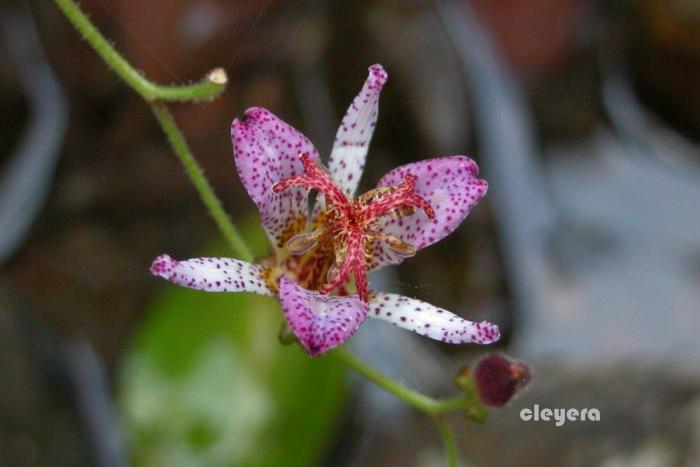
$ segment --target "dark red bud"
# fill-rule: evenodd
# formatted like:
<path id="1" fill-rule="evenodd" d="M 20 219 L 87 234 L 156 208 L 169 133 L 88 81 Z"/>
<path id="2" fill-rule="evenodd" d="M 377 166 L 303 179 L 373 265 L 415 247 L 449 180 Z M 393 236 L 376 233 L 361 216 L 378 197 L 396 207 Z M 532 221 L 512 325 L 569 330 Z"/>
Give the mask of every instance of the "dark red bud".
<path id="1" fill-rule="evenodd" d="M 486 405 L 499 407 L 505 404 L 531 380 L 531 373 L 527 364 L 513 360 L 503 354 L 491 354 L 481 359 L 477 364 L 474 370 L 474 378 L 480 399 Z"/>

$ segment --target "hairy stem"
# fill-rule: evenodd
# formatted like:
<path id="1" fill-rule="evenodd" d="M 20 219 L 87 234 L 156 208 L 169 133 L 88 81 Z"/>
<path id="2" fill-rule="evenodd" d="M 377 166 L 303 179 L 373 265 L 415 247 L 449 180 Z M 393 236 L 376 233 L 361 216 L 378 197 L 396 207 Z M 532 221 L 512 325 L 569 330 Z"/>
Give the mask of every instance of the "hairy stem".
<path id="1" fill-rule="evenodd" d="M 152 110 L 163 131 L 205 206 L 215 221 L 220 231 L 240 259 L 251 262 L 254 258 L 249 248 L 236 229 L 190 149 L 184 136 L 166 105 L 161 101 L 197 101 L 215 98 L 226 88 L 227 80 L 224 70 L 220 68 L 213 70 L 200 83 L 181 86 L 164 86 L 153 83 L 143 76 L 127 62 L 101 34 L 73 0 L 53 0 L 68 19 L 106 63 L 121 79 L 150 104 Z M 338 349 L 333 353 L 346 364 L 380 387 L 434 418 L 439 428 L 443 440 L 449 467 L 457 466 L 457 451 L 453 435 L 449 426 L 441 415 L 446 412 L 465 408 L 469 401 L 465 395 L 444 399 L 436 399 L 409 388 L 393 380 L 348 352 Z"/>
<path id="2" fill-rule="evenodd" d="M 437 415 L 451 411 L 465 408 L 468 401 L 465 395 L 461 395 L 445 399 L 436 399 L 409 388 L 394 380 L 374 368 L 368 364 L 342 349 L 336 349 L 333 354 L 349 366 L 369 380 L 388 392 L 403 400 L 417 409 L 430 415 Z"/>
<path id="3" fill-rule="evenodd" d="M 220 231 L 239 258 L 245 261 L 252 262 L 254 257 L 250 249 L 237 230 L 225 210 L 191 151 L 182 133 L 179 129 L 171 113 L 164 104 L 154 103 L 151 107 L 155 116 L 168 139 L 173 150 L 179 159 L 184 169 L 198 193 L 202 202 L 216 223 Z"/>
<path id="4" fill-rule="evenodd" d="M 465 409 L 470 402 L 469 397 L 465 394 L 445 399 L 436 399 L 409 388 L 390 378 L 348 352 L 341 349 L 336 349 L 333 354 L 353 369 L 378 386 L 421 411 L 432 416 L 438 426 L 443 443 L 448 467 L 458 467 L 458 453 L 454 437 L 451 428 L 443 416 L 444 413 L 454 410 Z"/>
<path id="5" fill-rule="evenodd" d="M 54 0 L 57 5 L 68 19 L 84 38 L 102 58 L 107 65 L 124 81 L 147 101 L 152 102 L 159 100 L 166 101 L 195 101 L 212 99 L 222 93 L 228 83 L 224 69 L 218 68 L 210 72 L 198 83 L 180 86 L 165 86 L 156 84 L 150 81 L 128 63 L 104 37 L 91 22 L 87 16 L 73 0 Z"/>
<path id="6" fill-rule="evenodd" d="M 230 219 L 189 147 L 184 136 L 177 125 L 167 107 L 158 101 L 195 101 L 215 98 L 226 88 L 227 78 L 223 69 L 218 68 L 209 73 L 202 82 L 193 85 L 177 86 L 161 86 L 153 83 L 145 78 L 122 57 L 101 34 L 73 0 L 55 0 L 57 5 L 73 25 L 101 57 L 107 65 L 115 71 L 120 78 L 150 104 L 154 114 L 201 199 L 223 235 L 239 258 L 245 261 L 253 261 L 253 255 Z"/>

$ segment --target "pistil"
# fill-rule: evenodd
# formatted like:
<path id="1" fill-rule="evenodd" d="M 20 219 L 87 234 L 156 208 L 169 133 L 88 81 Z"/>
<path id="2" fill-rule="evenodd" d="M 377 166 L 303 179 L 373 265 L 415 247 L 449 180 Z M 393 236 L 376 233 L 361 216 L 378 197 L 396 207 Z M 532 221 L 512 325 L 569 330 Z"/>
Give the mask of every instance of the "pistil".
<path id="1" fill-rule="evenodd" d="M 422 209 L 430 219 L 435 218 L 435 213 L 429 202 L 415 192 L 416 178 L 411 174 L 406 174 L 402 183 L 396 186 L 379 187 L 364 194 L 352 202 L 334 182 L 325 167 L 311 159 L 307 154 L 301 154 L 300 158 L 304 168 L 304 174 L 285 179 L 273 185 L 272 190 L 277 193 L 295 185 L 317 190 L 324 196 L 327 206 L 322 225 L 314 231 L 293 237 L 288 243 L 288 248 L 291 254 L 296 255 L 302 254 L 314 248 L 324 234 L 330 235 L 332 240 L 335 260 L 328 273 L 326 282 L 319 289 L 319 293 L 326 294 L 343 285 L 352 275 L 358 295 L 363 302 L 368 302 L 368 293 L 366 271 L 371 259 L 371 242 L 382 241 L 394 252 L 402 256 L 412 256 L 417 251 L 414 246 L 392 235 L 377 230 L 378 219 L 386 215 L 401 216 L 413 214 L 416 209 Z"/>

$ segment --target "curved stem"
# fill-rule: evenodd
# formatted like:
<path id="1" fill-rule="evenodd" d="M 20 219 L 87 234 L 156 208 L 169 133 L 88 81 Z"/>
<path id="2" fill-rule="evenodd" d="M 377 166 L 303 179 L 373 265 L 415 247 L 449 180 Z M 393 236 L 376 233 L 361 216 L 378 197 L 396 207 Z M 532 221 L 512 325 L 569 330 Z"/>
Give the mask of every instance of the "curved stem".
<path id="1" fill-rule="evenodd" d="M 450 426 L 442 415 L 436 415 L 434 419 L 439 429 L 441 436 L 448 466 L 451 467 L 458 467 L 458 451 L 453 432 Z"/>
<path id="2" fill-rule="evenodd" d="M 218 68 L 210 72 L 198 83 L 180 86 L 164 86 L 156 84 L 150 81 L 130 65 L 102 35 L 73 0 L 54 0 L 66 17 L 113 71 L 148 102 L 159 100 L 168 101 L 195 101 L 211 99 L 216 97 L 223 92 L 227 83 L 226 73 L 223 69 Z"/>
<path id="3" fill-rule="evenodd" d="M 73 0 L 54 0 L 58 6 L 73 25 L 113 71 L 151 105 L 151 109 L 205 206 L 215 221 L 219 229 L 237 255 L 243 260 L 252 262 L 254 258 L 249 248 L 236 229 L 192 153 L 182 133 L 166 105 L 157 101 L 194 101 L 214 98 L 224 90 L 227 80 L 224 70 L 219 68 L 212 71 L 198 84 L 179 86 L 161 86 L 153 83 L 145 78 L 124 59 L 99 32 Z M 433 398 L 411 389 L 391 379 L 348 352 L 338 349 L 334 353 L 338 358 L 374 383 L 418 409 L 433 416 L 440 429 L 448 460 L 449 466 L 457 466 L 457 450 L 451 430 L 441 414 L 448 411 L 465 408 L 469 401 L 465 395 L 442 400 Z"/>
<path id="4" fill-rule="evenodd" d="M 337 349 L 332 353 L 356 371 L 383 389 L 391 393 L 416 408 L 432 416 L 438 426 L 442 439 L 448 466 L 453 467 L 458 467 L 458 451 L 451 428 L 443 416 L 444 413 L 454 410 L 463 409 L 470 403 L 470 399 L 464 394 L 446 399 L 436 399 L 409 388 L 390 378 L 343 349 Z"/>
<path id="5" fill-rule="evenodd" d="M 205 206 L 215 221 L 220 231 L 236 254 L 242 260 L 250 262 L 254 261 L 254 256 L 227 214 L 200 166 L 191 152 L 187 143 L 182 133 L 179 129 L 171 113 L 164 104 L 155 103 L 151 105 L 154 114 L 170 143 L 173 150 L 180 160 L 186 172 Z"/>
<path id="6" fill-rule="evenodd" d="M 133 89 L 150 103 L 154 114 L 201 199 L 223 235 L 240 259 L 251 262 L 255 258 L 231 221 L 191 151 L 183 135 L 166 106 L 156 101 L 194 101 L 214 98 L 226 88 L 227 80 L 225 70 L 218 68 L 209 73 L 201 83 L 182 86 L 160 86 L 149 81 L 131 66 L 108 42 L 80 9 L 73 0 L 55 0 L 57 5 L 77 30 L 111 68 Z"/>
<path id="7" fill-rule="evenodd" d="M 374 368 L 343 349 L 337 349 L 332 353 L 346 364 L 383 389 L 408 403 L 419 410 L 431 415 L 438 415 L 442 413 L 465 408 L 468 401 L 465 395 L 459 395 L 451 398 L 443 399 L 436 399 L 409 388 L 394 380 Z"/>

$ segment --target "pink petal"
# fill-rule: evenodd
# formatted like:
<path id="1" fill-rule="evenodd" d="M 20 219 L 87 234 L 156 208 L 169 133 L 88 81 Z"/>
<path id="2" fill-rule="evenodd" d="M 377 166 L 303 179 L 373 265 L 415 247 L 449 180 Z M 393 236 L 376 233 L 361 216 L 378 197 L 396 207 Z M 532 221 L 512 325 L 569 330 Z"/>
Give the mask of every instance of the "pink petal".
<path id="1" fill-rule="evenodd" d="M 428 201 L 437 215 L 431 221 L 422 210 L 417 210 L 414 214 L 400 217 L 388 216 L 381 220 L 380 230 L 411 244 L 419 250 L 437 242 L 454 231 L 485 194 L 489 184 L 484 180 L 477 178 L 479 172 L 477 164 L 467 156 L 451 156 L 427 160 L 398 167 L 385 175 L 377 186 L 399 185 L 404 179 L 404 175 L 410 173 L 417 178 L 415 192 Z M 395 254 L 382 243 L 378 243 L 372 261 L 372 268 L 376 268 L 389 264 L 398 264 L 406 258 Z"/>
<path id="2" fill-rule="evenodd" d="M 280 299 L 284 313 L 289 324 L 309 355 L 314 357 L 340 345 L 349 339 L 355 332 L 366 317 L 368 310 L 367 304 L 362 302 L 356 295 L 344 296 L 333 296 L 323 295 L 304 289 L 288 278 L 282 277 L 280 281 Z"/>
<path id="3" fill-rule="evenodd" d="M 235 119 L 232 124 L 231 133 L 236 167 L 245 188 L 255 203 L 261 215 L 261 222 L 272 242 L 278 248 L 282 248 L 288 239 L 304 230 L 306 226 L 308 191 L 304 188 L 292 188 L 277 194 L 272 192 L 272 185 L 283 179 L 302 174 L 304 170 L 299 158 L 302 153 L 307 153 L 313 160 L 319 160 L 318 154 L 312 143 L 301 133 L 264 108 L 251 108 L 246 111 L 243 119 Z"/>
<path id="4" fill-rule="evenodd" d="M 483 344 L 490 344 L 496 342 L 500 337 L 499 328 L 494 324 L 484 321 L 477 323 L 466 320 L 448 311 L 422 301 L 396 294 L 375 292 L 370 296 L 370 317 L 386 321 L 424 336 L 447 343 L 458 344 L 470 343 Z"/>
<path id="5" fill-rule="evenodd" d="M 337 132 L 329 163 L 329 169 L 334 180 L 349 197 L 354 195 L 363 171 L 370 142 L 376 124 L 378 111 L 378 103 L 381 91 L 388 78 L 387 74 L 381 65 L 376 64 L 369 67 L 369 75 L 365 82 L 363 87 L 348 109 Z"/>
<path id="6" fill-rule="evenodd" d="M 273 291 L 268 287 L 264 278 L 264 269 L 259 265 L 228 258 L 198 258 L 181 261 L 174 260 L 168 254 L 163 254 L 154 260 L 151 267 L 151 273 L 176 284 L 194 289 L 212 292 L 253 292 L 262 295 L 274 295 Z"/>

